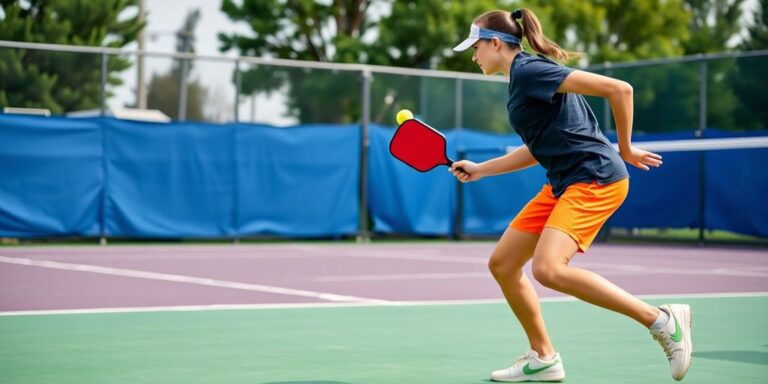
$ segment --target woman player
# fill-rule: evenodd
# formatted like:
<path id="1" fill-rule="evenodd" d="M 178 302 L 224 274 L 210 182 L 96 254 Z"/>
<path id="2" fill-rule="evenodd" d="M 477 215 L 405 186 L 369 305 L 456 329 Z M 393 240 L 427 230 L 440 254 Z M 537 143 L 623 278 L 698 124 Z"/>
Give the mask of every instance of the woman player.
<path id="1" fill-rule="evenodd" d="M 562 60 L 574 56 L 543 36 L 539 20 L 530 10 L 522 9 L 512 12 L 490 11 L 474 19 L 468 38 L 455 47 L 454 51 L 474 50 L 472 58 L 486 75 L 503 74 L 509 76 L 507 107 L 511 124 L 525 144 L 505 155 L 479 164 L 465 160 L 455 162 L 450 170 L 460 182 L 476 181 L 486 176 L 502 174 L 541 164 L 547 171 L 548 183 L 521 211 L 503 234 L 489 261 L 489 268 L 527 336 L 531 349 L 509 368 L 492 372 L 491 380 L 512 382 L 527 381 L 558 381 L 565 378 L 563 360 L 554 347 L 546 330 L 537 295 L 530 281 L 522 271 L 523 265 L 532 259 L 533 276 L 545 286 L 630 317 L 649 329 L 666 353 L 673 378 L 680 381 L 687 372 L 692 354 L 690 306 L 681 304 L 671 304 L 654 307 L 640 300 L 593 272 L 569 266 L 569 262 L 576 253 L 586 251 L 607 219 L 624 201 L 629 188 L 628 174 L 624 162 L 647 171 L 662 164 L 661 156 L 631 146 L 634 89 L 626 82 L 561 66 L 544 56 Z M 618 135 L 619 152 L 615 150 L 599 129 L 594 114 L 582 95 L 604 97 L 610 102 Z M 537 56 L 523 52 L 520 41 L 525 37 Z"/>

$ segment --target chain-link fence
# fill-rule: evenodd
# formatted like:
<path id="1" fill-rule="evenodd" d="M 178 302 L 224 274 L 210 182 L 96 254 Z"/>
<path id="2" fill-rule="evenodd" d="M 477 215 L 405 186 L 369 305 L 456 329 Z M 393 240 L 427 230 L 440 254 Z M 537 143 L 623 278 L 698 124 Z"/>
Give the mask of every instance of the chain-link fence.
<path id="1" fill-rule="evenodd" d="M 0 107 L 42 108 L 53 114 L 64 114 L 86 110 L 97 110 L 101 114 L 142 105 L 161 111 L 172 119 L 211 122 L 254 122 L 282 126 L 325 123 L 393 124 L 395 111 L 407 107 L 439 129 L 461 128 L 502 133 L 511 132 L 505 107 L 506 89 L 504 78 L 454 72 L 257 58 L 154 53 L 93 47 L 67 46 L 0 41 L 1 72 Z M 711 128 L 734 131 L 768 128 L 768 94 L 763 90 L 768 81 L 768 50 L 693 56 L 640 62 L 593 65 L 583 69 L 628 81 L 635 89 L 635 133 L 695 131 Z M 610 132 L 613 128 L 611 112 L 605 99 L 588 98 L 603 129 Z M 137 69 L 140 62 L 145 69 L 140 78 Z"/>

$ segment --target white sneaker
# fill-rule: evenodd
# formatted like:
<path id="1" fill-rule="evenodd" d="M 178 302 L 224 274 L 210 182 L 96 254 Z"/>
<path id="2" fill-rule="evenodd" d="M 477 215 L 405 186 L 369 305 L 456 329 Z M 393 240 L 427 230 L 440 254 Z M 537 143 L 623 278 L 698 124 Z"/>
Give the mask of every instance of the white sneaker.
<path id="1" fill-rule="evenodd" d="M 491 373 L 491 381 L 508 382 L 545 381 L 562 381 L 565 377 L 565 373 L 561 357 L 557 352 L 554 357 L 549 360 L 542 360 L 538 358 L 537 352 L 533 350 L 529 350 L 526 354 L 517 359 L 513 366 L 509 368 L 495 371 Z"/>
<path id="2" fill-rule="evenodd" d="M 658 307 L 670 315 L 669 321 L 659 330 L 650 332 L 653 338 L 658 341 L 666 353 L 670 366 L 671 375 L 676 380 L 682 380 L 686 374 L 690 364 L 692 353 L 691 328 L 691 311 L 689 305 L 679 304 L 669 304 Z"/>

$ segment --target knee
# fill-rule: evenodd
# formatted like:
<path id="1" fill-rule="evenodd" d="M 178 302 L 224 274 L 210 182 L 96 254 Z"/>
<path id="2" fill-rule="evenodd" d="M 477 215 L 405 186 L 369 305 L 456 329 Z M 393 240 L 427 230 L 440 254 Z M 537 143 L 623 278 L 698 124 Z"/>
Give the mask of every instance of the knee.
<path id="1" fill-rule="evenodd" d="M 489 258 L 488 265 L 489 270 L 496 280 L 506 280 L 511 277 L 520 272 L 520 269 L 515 267 L 514 263 L 509 260 L 509 258 L 502 257 L 502 256 L 495 253 Z"/>
<path id="2" fill-rule="evenodd" d="M 535 258 L 532 266 L 532 270 L 534 278 L 545 287 L 557 290 L 561 287 L 563 280 L 561 277 L 562 273 L 562 269 L 564 266 L 548 263 L 538 262 Z"/>
<path id="3" fill-rule="evenodd" d="M 500 277 L 505 274 L 506 269 L 505 264 L 502 258 L 498 257 L 496 254 L 492 254 L 488 262 L 488 268 L 491 273 L 494 277 L 498 279 Z"/>

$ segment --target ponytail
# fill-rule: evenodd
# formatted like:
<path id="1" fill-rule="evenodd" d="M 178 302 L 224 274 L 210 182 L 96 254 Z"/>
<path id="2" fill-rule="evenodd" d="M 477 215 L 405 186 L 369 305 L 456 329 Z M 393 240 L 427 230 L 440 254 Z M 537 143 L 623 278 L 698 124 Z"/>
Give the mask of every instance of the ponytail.
<path id="1" fill-rule="evenodd" d="M 519 27 L 518 19 L 522 21 L 522 27 L 518 30 L 522 30 L 522 36 L 524 36 L 533 50 L 539 53 L 562 61 L 582 56 L 576 52 L 566 51 L 543 35 L 541 25 L 535 14 L 527 8 L 522 8 L 511 13 L 512 23 Z"/>

